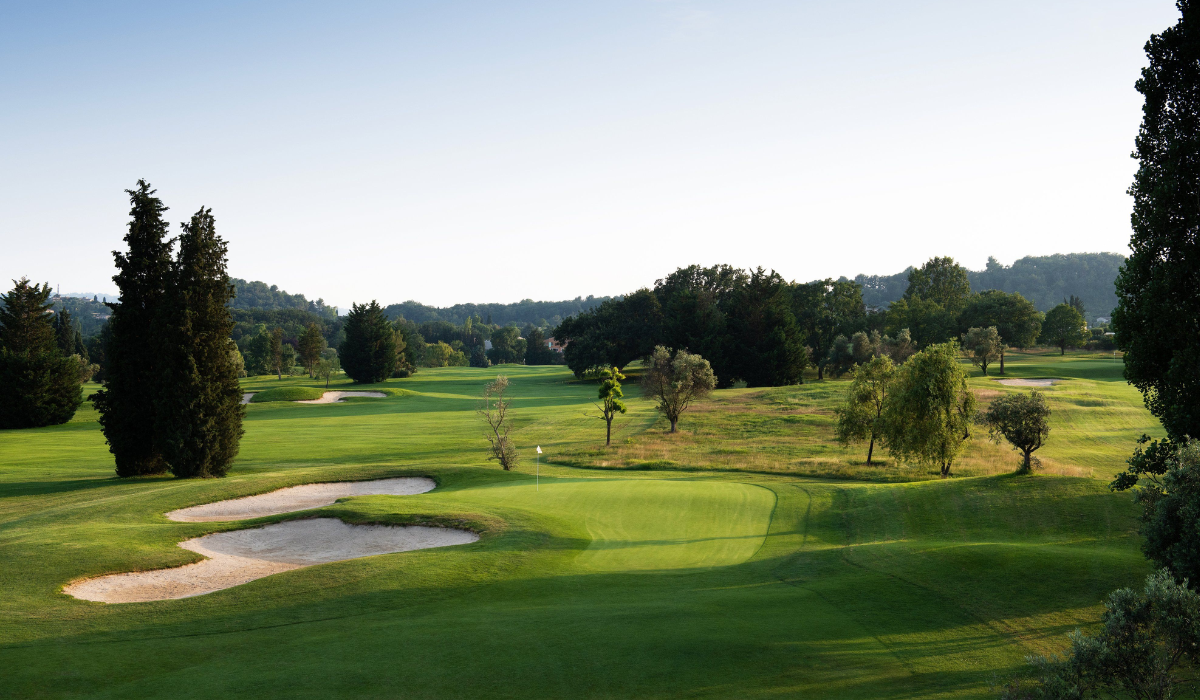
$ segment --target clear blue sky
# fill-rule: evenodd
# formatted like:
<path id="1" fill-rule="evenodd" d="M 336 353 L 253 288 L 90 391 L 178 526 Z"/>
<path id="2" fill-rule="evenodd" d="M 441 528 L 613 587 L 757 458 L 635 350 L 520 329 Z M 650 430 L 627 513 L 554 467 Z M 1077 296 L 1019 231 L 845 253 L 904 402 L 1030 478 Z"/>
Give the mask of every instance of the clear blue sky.
<path id="1" fill-rule="evenodd" d="M 604 2 L 172 3 L 3 3 L 0 15 L 0 280 L 24 275 L 74 291 L 113 291 L 111 252 L 121 244 L 128 204 L 122 191 L 144 176 L 158 188 L 177 224 L 202 205 L 211 206 L 231 250 L 230 273 L 337 303 L 415 299 L 435 304 L 624 293 L 693 262 L 772 267 L 789 279 L 894 272 L 940 254 L 978 270 L 991 254 L 1007 264 L 1020 256 L 1083 251 L 1127 252 L 1133 148 L 1142 103 L 1134 89 L 1148 36 L 1173 24 L 1178 14 L 1169 0 L 954 2 L 730 2 L 617 0 Z"/>

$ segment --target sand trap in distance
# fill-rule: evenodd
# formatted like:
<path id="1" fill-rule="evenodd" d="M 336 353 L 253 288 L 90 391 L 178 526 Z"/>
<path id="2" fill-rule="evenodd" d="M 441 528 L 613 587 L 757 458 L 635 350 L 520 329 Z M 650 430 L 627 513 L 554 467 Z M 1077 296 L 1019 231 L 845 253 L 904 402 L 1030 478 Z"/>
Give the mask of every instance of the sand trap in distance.
<path id="1" fill-rule="evenodd" d="M 259 528 L 211 534 L 181 542 L 179 546 L 209 558 L 203 561 L 169 569 L 108 575 L 73 583 L 64 588 L 64 592 L 81 599 L 109 603 L 141 602 L 185 598 L 237 586 L 272 574 L 319 564 L 385 554 L 471 543 L 480 539 L 475 533 L 455 529 L 419 526 L 351 525 L 330 517 L 278 523 Z"/>
<path id="2" fill-rule="evenodd" d="M 280 489 L 268 493 L 188 507 L 165 513 L 168 519 L 181 522 L 205 522 L 243 520 L 321 507 L 335 503 L 340 498 L 369 495 L 415 495 L 433 490 L 437 486 L 433 480 L 425 477 L 402 477 L 369 481 L 308 484 Z"/>
<path id="3" fill-rule="evenodd" d="M 320 399 L 294 401 L 295 403 L 310 404 L 325 404 L 342 402 L 342 398 L 352 397 L 387 398 L 386 394 L 382 392 L 368 391 L 326 391 Z"/>
<path id="4" fill-rule="evenodd" d="M 998 383 L 1008 386 L 1048 387 L 1060 381 L 1056 379 L 999 379 Z"/>
<path id="5" fill-rule="evenodd" d="M 241 404 L 246 405 L 250 404 L 252 397 L 258 392 L 251 392 L 247 393 L 243 393 L 242 397 Z"/>

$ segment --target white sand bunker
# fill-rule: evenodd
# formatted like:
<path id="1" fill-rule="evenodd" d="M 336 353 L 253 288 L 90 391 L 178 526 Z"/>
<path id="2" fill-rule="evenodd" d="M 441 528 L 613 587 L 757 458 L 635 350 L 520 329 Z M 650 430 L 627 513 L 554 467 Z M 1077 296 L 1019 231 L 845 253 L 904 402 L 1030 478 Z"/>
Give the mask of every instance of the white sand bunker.
<path id="1" fill-rule="evenodd" d="M 168 519 L 183 522 L 201 522 L 242 520 L 321 507 L 335 503 L 340 498 L 369 495 L 415 495 L 433 490 L 437 484 L 431 479 L 423 477 L 403 477 L 359 482 L 341 482 L 310 484 L 285 488 L 263 494 L 205 504 L 176 510 L 166 513 Z"/>
<path id="2" fill-rule="evenodd" d="M 228 588 L 276 573 L 320 564 L 378 555 L 471 543 L 480 539 L 470 531 L 421 526 L 349 525 L 337 519 L 321 518 L 277 523 L 260 528 L 211 534 L 182 542 L 179 546 L 206 556 L 207 560 L 170 569 L 109 575 L 86 580 L 66 586 L 63 591 L 79 599 L 110 603 L 142 602 L 190 597 Z"/>
<path id="3" fill-rule="evenodd" d="M 241 404 L 246 405 L 250 403 L 252 398 L 257 392 L 251 392 L 247 393 L 243 393 L 242 397 Z"/>
<path id="4" fill-rule="evenodd" d="M 320 399 L 306 400 L 298 400 L 294 403 L 311 404 L 325 404 L 342 402 L 342 398 L 352 397 L 386 398 L 386 394 L 382 392 L 368 391 L 326 391 Z"/>
<path id="5" fill-rule="evenodd" d="M 1051 386 L 1060 380 L 1055 379 L 999 379 L 997 383 L 1008 386 L 1046 387 Z"/>

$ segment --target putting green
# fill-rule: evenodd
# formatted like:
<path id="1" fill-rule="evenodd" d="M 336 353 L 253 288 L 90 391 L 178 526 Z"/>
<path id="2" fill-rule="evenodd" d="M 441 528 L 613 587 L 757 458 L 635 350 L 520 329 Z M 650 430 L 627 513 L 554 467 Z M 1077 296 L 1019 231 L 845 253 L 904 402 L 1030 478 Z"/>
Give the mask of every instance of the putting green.
<path id="1" fill-rule="evenodd" d="M 706 481 L 623 479 L 594 479 L 572 480 L 544 479 L 537 491 L 532 483 L 488 487 L 457 494 L 466 502 L 475 501 L 482 507 L 501 505 L 526 509 L 585 524 L 592 541 L 574 562 L 586 570 L 609 572 L 707 568 L 734 565 L 748 560 L 760 548 L 767 533 L 776 496 L 767 489 L 750 484 Z"/>

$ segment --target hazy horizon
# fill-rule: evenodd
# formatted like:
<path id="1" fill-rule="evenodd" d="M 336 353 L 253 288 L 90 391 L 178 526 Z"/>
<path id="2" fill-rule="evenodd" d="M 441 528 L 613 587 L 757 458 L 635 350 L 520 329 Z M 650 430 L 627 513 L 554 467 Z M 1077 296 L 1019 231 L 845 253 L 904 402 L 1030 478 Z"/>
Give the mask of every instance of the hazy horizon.
<path id="1" fill-rule="evenodd" d="M 624 294 L 688 263 L 764 266 L 795 280 L 896 272 L 946 254 L 977 271 L 991 254 L 1006 265 L 1021 257 L 1077 252 L 1128 252 L 1132 150 L 1143 102 L 1132 86 L 1145 62 L 1142 45 L 1178 17 L 1170 1 L 1034 3 L 970 6 L 947 2 L 761 3 L 629 1 L 595 6 L 465 3 L 156 6 L 20 6 L 0 14 L 0 84 L 9 100 L 0 116 L 7 166 L 0 175 L 0 235 L 6 241 L 0 276 L 114 292 L 111 250 L 120 248 L 129 204 L 123 191 L 144 177 L 158 189 L 174 227 L 202 205 L 213 207 L 218 231 L 230 244 L 230 273 L 345 308 L 352 302 L 499 303 Z"/>

